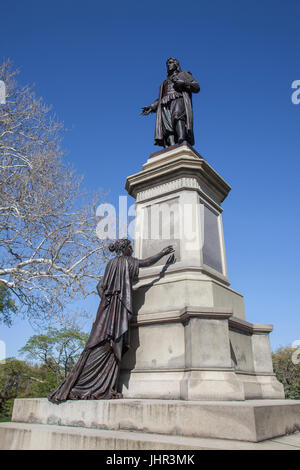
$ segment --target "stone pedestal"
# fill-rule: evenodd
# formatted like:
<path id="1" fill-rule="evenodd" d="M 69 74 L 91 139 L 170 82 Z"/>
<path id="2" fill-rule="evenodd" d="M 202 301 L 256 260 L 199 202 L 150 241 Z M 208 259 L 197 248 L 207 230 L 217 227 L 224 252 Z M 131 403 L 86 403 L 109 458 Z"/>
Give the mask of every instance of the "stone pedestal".
<path id="1" fill-rule="evenodd" d="M 132 399 L 110 400 L 71 400 L 59 405 L 51 403 L 45 398 L 37 399 L 15 399 L 11 423 L 0 423 L 0 449 L 54 448 L 59 446 L 57 440 L 65 434 L 64 441 L 59 448 L 70 448 L 70 444 L 75 445 L 74 427 L 83 438 L 88 438 L 86 431 L 98 430 L 114 432 L 113 438 L 121 440 L 120 432 L 127 431 L 127 441 L 130 435 L 137 442 L 142 441 L 145 434 L 156 435 L 160 440 L 162 450 L 164 436 L 197 438 L 190 445 L 198 449 L 200 438 L 221 439 L 239 441 L 258 442 L 298 431 L 300 427 L 300 402 L 292 400 L 256 400 L 224 402 L 202 401 Z M 110 448 L 118 448 L 117 443 L 109 442 Z M 46 433 L 45 440 L 38 434 L 40 430 Z M 104 440 L 111 436 L 101 434 L 99 438 Z M 139 448 L 129 443 L 127 449 Z M 30 431 L 35 442 L 30 443 Z M 88 448 L 88 441 L 85 445 L 81 442 L 82 448 Z M 98 448 L 106 448 L 99 441 Z M 4 437 L 8 430 L 12 433 Z M 132 433 L 140 433 L 134 437 Z M 66 441 L 68 436 L 71 443 Z"/>
<path id="2" fill-rule="evenodd" d="M 12 423 L 0 423 L 0 449 L 205 449 L 300 449 L 300 401 L 280 400 L 284 395 L 283 388 L 273 373 L 269 337 L 272 325 L 248 323 L 245 318 L 243 296 L 230 288 L 228 283 L 221 214 L 221 204 L 231 188 L 189 145 L 181 145 L 155 155 L 148 160 L 140 173 L 128 177 L 126 188 L 136 200 L 137 219 L 135 237 L 135 257 L 146 258 L 171 243 L 176 247 L 176 263 L 165 266 L 166 258 L 149 268 L 140 270 L 139 281 L 134 288 L 135 315 L 131 324 L 131 349 L 124 355 L 119 382 L 124 398 L 119 400 L 88 400 L 68 401 L 58 406 L 45 399 L 16 399 L 14 405 Z M 277 436 L 296 433 L 282 438 Z"/>
<path id="3" fill-rule="evenodd" d="M 222 204 L 231 188 L 192 147 L 185 144 L 151 155 L 140 172 L 127 178 L 126 188 L 128 193 L 136 199 L 135 256 L 141 259 L 152 255 L 171 243 L 175 248 L 176 263 L 166 266 L 167 256 L 151 267 L 140 269 L 139 282 L 134 287 L 134 302 L 135 314 L 131 326 L 131 350 L 124 355 L 119 385 L 125 398 L 148 398 L 221 401 L 260 398 L 284 398 L 283 388 L 273 373 L 268 335 L 273 330 L 271 325 L 253 324 L 246 321 L 243 296 L 230 288 L 227 273 L 222 221 Z"/>

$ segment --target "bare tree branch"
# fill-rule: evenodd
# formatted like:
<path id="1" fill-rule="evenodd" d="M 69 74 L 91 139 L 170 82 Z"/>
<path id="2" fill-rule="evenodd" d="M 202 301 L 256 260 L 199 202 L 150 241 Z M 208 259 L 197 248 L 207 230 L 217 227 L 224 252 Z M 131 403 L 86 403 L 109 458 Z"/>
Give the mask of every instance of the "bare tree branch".
<path id="1" fill-rule="evenodd" d="M 16 82 L 17 72 L 9 61 L 0 66 L 0 79 L 5 82 L 7 91 L 6 104 L 0 105 L 0 280 L 18 299 L 23 312 L 31 319 L 41 321 L 51 318 L 63 318 L 63 311 L 66 304 L 95 291 L 96 280 L 100 277 L 103 265 L 108 260 L 107 241 L 98 240 L 96 233 L 96 225 L 97 221 L 95 209 L 101 202 L 101 195 L 95 195 L 93 199 L 82 189 L 82 177 L 78 176 L 73 168 L 65 163 L 61 143 L 64 132 L 63 126 L 55 117 L 50 114 L 51 108 L 43 103 L 42 99 L 36 98 L 30 86 L 20 88 Z"/>

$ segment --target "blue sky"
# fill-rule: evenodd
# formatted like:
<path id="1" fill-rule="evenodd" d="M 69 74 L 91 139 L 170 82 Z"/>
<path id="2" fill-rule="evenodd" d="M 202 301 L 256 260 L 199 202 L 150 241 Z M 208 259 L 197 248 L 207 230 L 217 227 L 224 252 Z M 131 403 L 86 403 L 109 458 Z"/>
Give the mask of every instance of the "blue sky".
<path id="1" fill-rule="evenodd" d="M 140 108 L 156 100 L 159 85 L 165 76 L 165 61 L 170 55 L 178 58 L 183 69 L 191 71 L 200 84 L 201 90 L 194 98 L 195 148 L 233 188 L 223 205 L 223 217 L 229 278 L 232 288 L 244 294 L 247 320 L 254 323 L 271 323 L 275 326 L 271 338 L 272 348 L 289 344 L 300 337 L 299 280 L 299 149 L 300 105 L 291 103 L 292 82 L 300 78 L 299 46 L 300 42 L 299 14 L 300 4 L 297 0 L 225 0 L 155 1 L 148 2 L 134 1 L 30 1 L 1 3 L 0 58 L 9 58 L 21 69 L 20 84 L 35 83 L 36 94 L 52 105 L 58 117 L 70 131 L 63 142 L 69 159 L 85 178 L 85 185 L 92 190 L 102 188 L 107 194 L 107 201 L 117 204 L 119 195 L 127 195 L 124 187 L 127 176 L 139 171 L 150 153 L 159 148 L 153 146 L 154 116 L 140 117 Z M 25 320 L 17 319 L 11 328 L 0 327 L 0 338 L 6 342 L 8 355 L 15 355 L 33 332 Z M 96 309 L 98 299 L 86 300 L 86 308 Z"/>

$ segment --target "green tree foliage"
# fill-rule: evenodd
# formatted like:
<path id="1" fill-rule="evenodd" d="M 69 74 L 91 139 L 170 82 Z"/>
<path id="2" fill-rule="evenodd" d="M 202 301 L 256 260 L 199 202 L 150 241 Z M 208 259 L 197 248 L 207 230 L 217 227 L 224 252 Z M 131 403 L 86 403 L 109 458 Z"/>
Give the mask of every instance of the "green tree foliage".
<path id="1" fill-rule="evenodd" d="M 300 363 L 295 365 L 295 359 L 300 358 L 300 353 L 295 348 L 291 348 L 287 347 L 285 348 L 281 347 L 274 353 L 272 355 L 274 371 L 278 380 L 283 384 L 285 392 L 286 398 L 293 399 L 300 399 Z"/>
<path id="2" fill-rule="evenodd" d="M 13 358 L 9 358 L 0 365 L 0 420 L 6 420 L 10 419 L 14 398 L 26 398 L 45 397 L 63 381 L 76 362 L 88 338 L 87 334 L 75 329 L 57 329 L 51 328 L 44 334 L 35 335 L 31 337 L 23 348 L 21 348 L 20 353 L 26 356 L 29 361 L 23 361 Z"/>
<path id="3" fill-rule="evenodd" d="M 10 416 L 12 409 L 14 397 L 29 397 L 32 395 L 34 387 L 41 382 L 40 372 L 39 367 L 29 365 L 25 361 L 21 361 L 14 358 L 8 358 L 5 362 L 0 364 L 0 416 Z"/>
<path id="4" fill-rule="evenodd" d="M 10 326 L 12 322 L 12 314 L 16 312 L 16 308 L 15 303 L 11 296 L 11 294 L 9 290 L 5 285 L 4 283 L 0 282 L 0 322 L 2 322 L 7 325 Z"/>
<path id="5" fill-rule="evenodd" d="M 76 329 L 60 329 L 50 328 L 46 334 L 35 335 L 31 337 L 23 348 L 19 352 L 30 360 L 39 361 L 42 366 L 47 377 L 47 382 L 53 384 L 58 385 L 67 375 L 71 370 L 78 358 L 87 340 L 88 335 Z"/>

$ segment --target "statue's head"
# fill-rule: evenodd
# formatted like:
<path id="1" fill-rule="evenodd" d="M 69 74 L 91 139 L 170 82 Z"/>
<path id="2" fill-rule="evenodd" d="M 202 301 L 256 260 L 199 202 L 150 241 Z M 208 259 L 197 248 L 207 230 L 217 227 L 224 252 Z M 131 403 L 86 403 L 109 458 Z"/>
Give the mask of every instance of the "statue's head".
<path id="1" fill-rule="evenodd" d="M 176 58 L 172 57 L 169 57 L 166 62 L 167 70 L 168 74 L 172 73 L 175 71 L 180 72 L 181 70 L 179 62 Z"/>
<path id="2" fill-rule="evenodd" d="M 131 245 L 131 241 L 127 239 L 123 238 L 124 239 L 119 239 L 117 240 L 113 243 L 108 246 L 110 247 L 108 247 L 111 252 L 116 252 L 118 256 L 119 255 L 122 254 L 126 256 L 131 256 L 133 252 L 133 249 Z"/>

